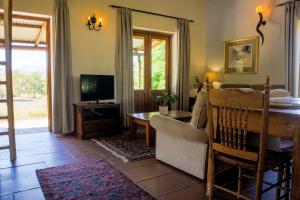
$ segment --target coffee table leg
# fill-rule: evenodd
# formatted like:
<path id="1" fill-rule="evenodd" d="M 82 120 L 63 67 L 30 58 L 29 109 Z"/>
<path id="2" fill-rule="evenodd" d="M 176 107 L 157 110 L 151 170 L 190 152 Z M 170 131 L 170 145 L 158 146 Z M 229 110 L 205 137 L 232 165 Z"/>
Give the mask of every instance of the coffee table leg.
<path id="1" fill-rule="evenodd" d="M 148 124 L 145 128 L 146 130 L 146 146 L 154 146 L 155 144 L 155 129 Z"/>
<path id="2" fill-rule="evenodd" d="M 155 146 L 156 140 L 156 131 L 151 125 L 149 129 L 150 129 L 150 146 Z"/>
<path id="3" fill-rule="evenodd" d="M 137 124 L 134 122 L 132 117 L 129 118 L 130 123 L 129 126 L 130 137 L 132 138 L 136 136 L 137 130 Z"/>
<path id="4" fill-rule="evenodd" d="M 149 147 L 150 145 L 150 125 L 149 124 L 145 127 L 146 135 L 146 146 Z"/>

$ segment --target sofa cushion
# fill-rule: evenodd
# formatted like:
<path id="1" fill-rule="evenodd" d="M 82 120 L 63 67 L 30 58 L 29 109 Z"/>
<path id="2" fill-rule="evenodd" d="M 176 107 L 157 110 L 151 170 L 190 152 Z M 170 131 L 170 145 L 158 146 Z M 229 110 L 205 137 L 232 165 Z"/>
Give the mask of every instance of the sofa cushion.
<path id="1" fill-rule="evenodd" d="M 191 122 L 191 126 L 198 129 L 203 128 L 206 126 L 207 118 L 207 92 L 205 91 L 200 91 L 197 96 L 197 98 L 193 108 Z"/>

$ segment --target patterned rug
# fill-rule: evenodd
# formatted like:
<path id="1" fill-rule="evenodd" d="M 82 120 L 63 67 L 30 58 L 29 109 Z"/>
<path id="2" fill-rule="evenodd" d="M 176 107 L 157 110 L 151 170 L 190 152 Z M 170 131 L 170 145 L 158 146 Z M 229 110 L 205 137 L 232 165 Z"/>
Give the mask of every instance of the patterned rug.
<path id="1" fill-rule="evenodd" d="M 94 161 L 92 162 L 78 163 L 57 167 L 37 170 L 36 173 L 44 195 L 47 200 L 69 200 L 74 199 L 87 200 L 127 200 L 151 200 L 155 199 L 140 188 L 119 172 L 117 171 L 104 161 Z"/>
<path id="2" fill-rule="evenodd" d="M 130 162 L 135 161 L 152 158 L 155 157 L 155 147 L 147 147 L 146 144 L 145 133 L 139 133 L 133 138 L 129 139 L 129 135 L 127 134 L 123 134 L 114 136 L 95 139 L 92 139 L 97 142 L 97 144 L 109 151 L 117 157 L 124 161 L 125 162 Z"/>

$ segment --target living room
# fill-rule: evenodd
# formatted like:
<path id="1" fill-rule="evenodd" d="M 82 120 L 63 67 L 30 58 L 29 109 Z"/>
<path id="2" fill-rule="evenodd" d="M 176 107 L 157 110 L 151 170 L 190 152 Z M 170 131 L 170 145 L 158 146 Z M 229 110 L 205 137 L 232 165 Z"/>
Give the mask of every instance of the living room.
<path id="1" fill-rule="evenodd" d="M 0 36 L 2 49 L 6 51 L 6 57 L 0 65 L 6 66 L 6 71 L 1 71 L 0 85 L 7 88 L 5 95 L 0 97 L 0 105 L 8 109 L 6 115 L 0 108 L 0 130 L 7 127 L 7 132 L 0 133 L 0 199 L 240 199 L 300 199 L 299 187 L 300 183 L 300 137 L 299 62 L 297 54 L 299 49 L 297 27 L 299 7 L 297 0 L 167 0 L 161 1 L 65 0 L 1 0 L 0 5 L 4 14 L 0 26 L 3 32 Z M 14 119 L 18 112 L 16 105 L 16 96 L 13 90 L 15 81 L 13 49 L 28 48 L 35 51 L 43 47 L 48 58 L 45 83 L 47 88 L 48 130 L 17 132 Z M 17 27 L 34 27 L 39 27 L 31 41 L 19 36 Z M 47 30 L 42 25 L 33 23 L 36 19 L 49 22 Z M 33 119 L 25 127 L 35 127 Z"/>

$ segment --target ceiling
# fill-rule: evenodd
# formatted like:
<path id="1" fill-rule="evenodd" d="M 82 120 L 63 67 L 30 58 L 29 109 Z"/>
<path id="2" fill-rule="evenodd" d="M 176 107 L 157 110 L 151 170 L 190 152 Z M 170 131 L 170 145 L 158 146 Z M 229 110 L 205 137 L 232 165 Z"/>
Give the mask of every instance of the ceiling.
<path id="1" fill-rule="evenodd" d="M 47 39 L 46 36 L 47 26 L 47 22 L 45 21 L 36 20 L 29 18 L 27 19 L 26 17 L 22 18 L 19 15 L 17 18 L 13 17 L 12 22 L 13 23 L 12 30 L 12 38 L 13 46 L 24 47 L 35 47 L 37 48 L 46 46 Z M 4 41 L 4 24 L 3 15 L 1 16 L 0 14 L 0 44 L 5 42 Z"/>

